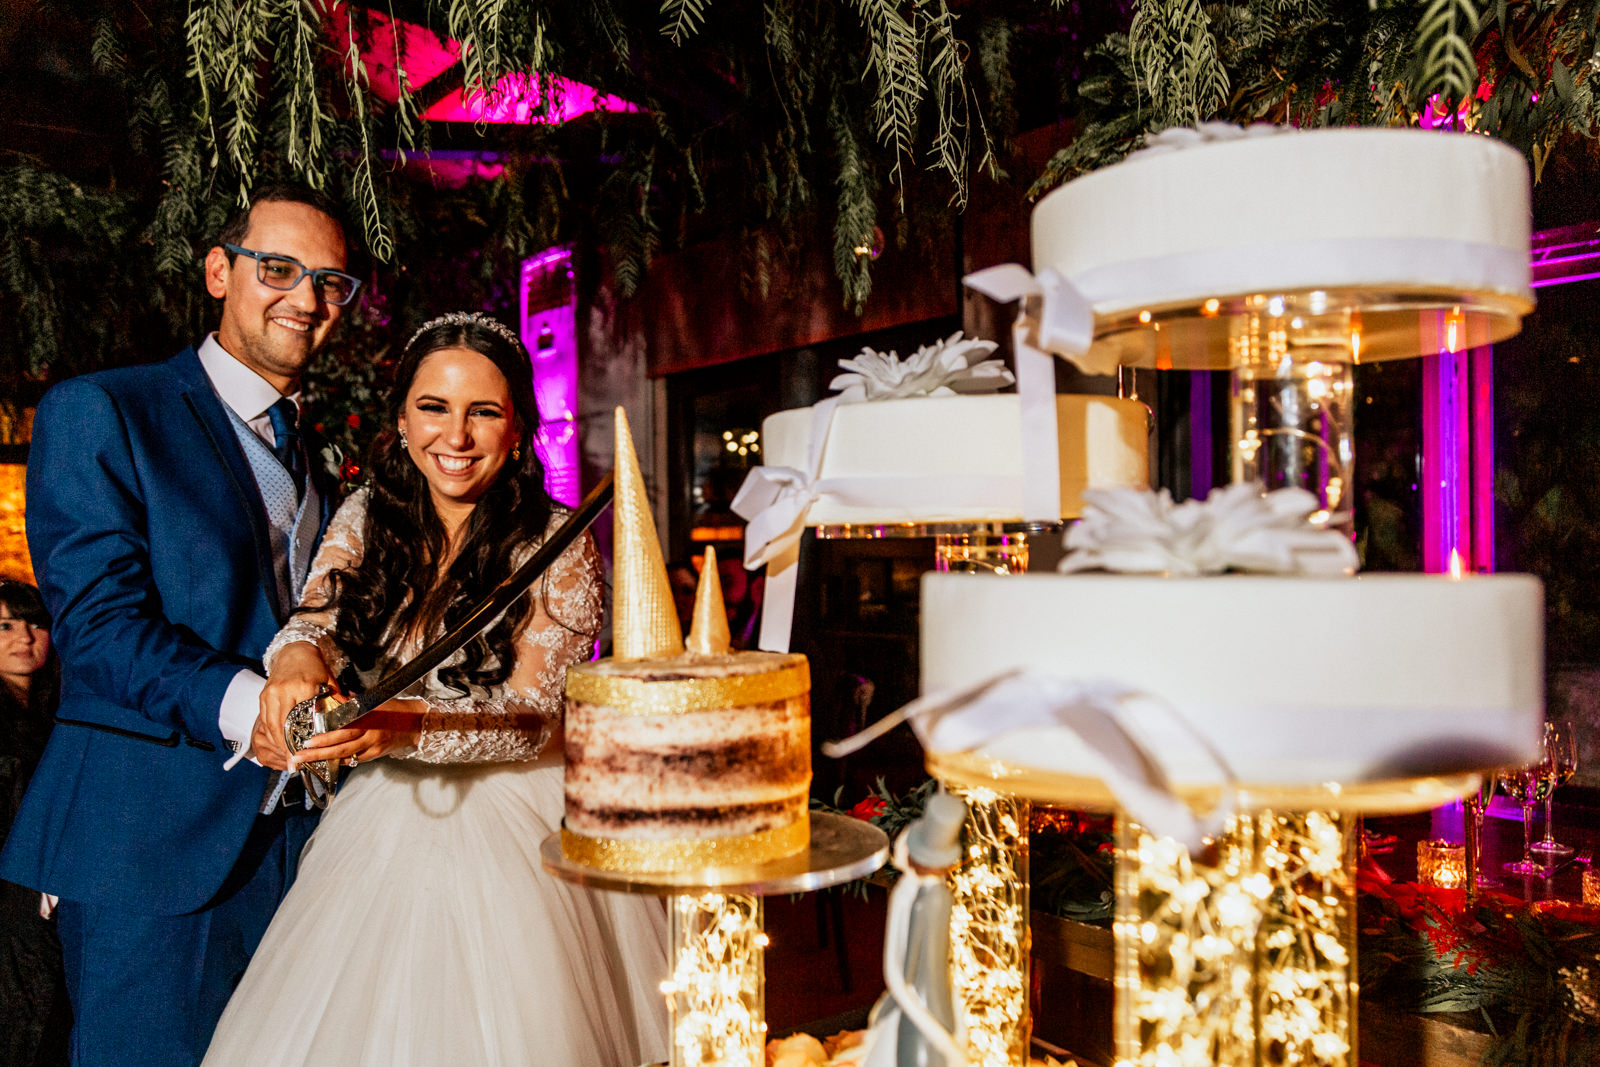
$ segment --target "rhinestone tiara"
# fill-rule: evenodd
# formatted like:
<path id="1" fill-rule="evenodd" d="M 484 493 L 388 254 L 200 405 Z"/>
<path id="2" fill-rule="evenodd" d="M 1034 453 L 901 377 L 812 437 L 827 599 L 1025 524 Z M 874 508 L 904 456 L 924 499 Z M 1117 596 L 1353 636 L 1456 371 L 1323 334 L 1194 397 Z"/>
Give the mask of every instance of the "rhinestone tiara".
<path id="1" fill-rule="evenodd" d="M 456 311 L 439 316 L 426 322 L 415 331 L 405 345 L 403 351 L 408 351 L 418 338 L 425 332 L 442 325 L 475 325 L 495 333 L 500 336 L 515 348 L 521 348 L 523 344 L 522 340 L 511 328 L 487 313 Z"/>

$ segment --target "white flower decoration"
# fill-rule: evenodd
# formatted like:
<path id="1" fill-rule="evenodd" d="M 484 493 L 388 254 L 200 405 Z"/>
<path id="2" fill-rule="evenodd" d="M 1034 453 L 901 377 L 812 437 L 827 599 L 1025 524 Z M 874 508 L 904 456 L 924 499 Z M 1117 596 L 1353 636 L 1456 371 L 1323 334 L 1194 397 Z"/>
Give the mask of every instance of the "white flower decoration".
<path id="1" fill-rule="evenodd" d="M 1083 518 L 1069 529 L 1065 543 L 1070 552 L 1057 568 L 1064 572 L 1098 569 L 1127 573 L 1160 573 L 1183 576 L 1239 571 L 1321 575 L 1354 574 L 1359 559 L 1348 536 L 1311 524 L 1307 517 L 1320 506 L 1314 495 L 1300 488 L 1283 488 L 1264 494 L 1258 484 L 1235 484 L 1213 490 L 1206 500 L 1174 504 L 1169 493 L 1122 488 L 1085 490 Z"/>
<path id="2" fill-rule="evenodd" d="M 1131 159 L 1165 153 L 1215 143 L 1298 132 L 1295 127 L 1265 123 L 1255 123 L 1245 126 L 1222 122 L 1205 122 L 1194 125 L 1171 127 L 1158 132 L 1145 134 L 1145 145 L 1125 158 Z"/>
<path id="3" fill-rule="evenodd" d="M 838 375 L 830 384 L 831 389 L 841 391 L 840 399 L 846 403 L 947 395 L 994 392 L 1013 383 L 1014 379 L 1002 360 L 985 358 L 997 349 L 996 342 L 964 337 L 960 330 L 942 341 L 921 347 L 904 361 L 893 351 L 882 353 L 866 347 L 854 358 L 840 361 L 838 366 L 853 373 Z"/>

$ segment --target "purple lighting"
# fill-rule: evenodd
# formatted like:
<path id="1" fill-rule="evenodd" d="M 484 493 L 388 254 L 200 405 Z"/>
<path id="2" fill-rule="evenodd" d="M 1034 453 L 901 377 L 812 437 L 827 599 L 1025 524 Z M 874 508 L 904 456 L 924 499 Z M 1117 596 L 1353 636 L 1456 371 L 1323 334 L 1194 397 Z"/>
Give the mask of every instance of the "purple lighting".
<path id="1" fill-rule="evenodd" d="M 561 124 L 593 111 L 620 112 L 638 112 L 638 107 L 614 95 L 603 94 L 588 86 L 559 76 L 513 73 L 500 80 L 488 92 L 459 89 L 448 94 L 422 113 L 422 118 L 435 121 L 531 124 Z"/>
<path id="2" fill-rule="evenodd" d="M 327 23 L 330 40 L 341 57 L 351 51 L 353 36 L 360 60 L 375 96 L 392 105 L 399 100 L 401 79 L 413 93 L 459 64 L 464 51 L 459 41 L 440 36 L 426 27 L 370 9 L 355 17 L 349 6 L 339 1 L 330 7 Z M 420 115 L 430 121 L 530 124 L 560 124 L 592 112 L 636 112 L 641 109 L 617 96 L 604 94 L 580 82 L 552 74 L 509 73 L 485 91 L 482 87 L 456 88 L 444 94 Z"/>
<path id="3" fill-rule="evenodd" d="M 520 334 L 532 358 L 540 423 L 535 442 L 547 470 L 547 486 L 552 496 L 563 504 L 575 505 L 581 497 L 579 440 L 576 430 L 578 371 L 576 328 L 576 298 L 572 283 L 571 254 L 568 248 L 554 247 L 525 260 L 521 268 Z"/>

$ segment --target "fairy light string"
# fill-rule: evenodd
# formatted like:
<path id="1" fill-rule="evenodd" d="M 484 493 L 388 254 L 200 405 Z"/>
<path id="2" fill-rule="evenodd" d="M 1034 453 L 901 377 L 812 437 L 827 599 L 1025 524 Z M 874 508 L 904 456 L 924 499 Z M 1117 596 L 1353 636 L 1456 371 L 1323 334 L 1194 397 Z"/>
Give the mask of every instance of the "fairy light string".
<path id="1" fill-rule="evenodd" d="M 1234 816 L 1204 852 L 1194 856 L 1179 842 L 1154 836 L 1128 819 L 1119 820 L 1120 855 L 1116 912 L 1117 1067 L 1204 1067 L 1266 1063 L 1295 1067 L 1349 1067 L 1354 1055 L 1355 953 L 1354 818 L 1329 811 L 1289 812 L 1268 810 Z"/>
<path id="2" fill-rule="evenodd" d="M 762 911 L 759 897 L 735 894 L 707 893 L 672 896 L 669 901 L 671 946 L 673 966 L 672 977 L 660 985 L 671 1012 L 674 1067 L 751 1067 L 762 1063 L 766 1031 L 763 1009 L 763 956 L 768 937 L 762 932 Z"/>

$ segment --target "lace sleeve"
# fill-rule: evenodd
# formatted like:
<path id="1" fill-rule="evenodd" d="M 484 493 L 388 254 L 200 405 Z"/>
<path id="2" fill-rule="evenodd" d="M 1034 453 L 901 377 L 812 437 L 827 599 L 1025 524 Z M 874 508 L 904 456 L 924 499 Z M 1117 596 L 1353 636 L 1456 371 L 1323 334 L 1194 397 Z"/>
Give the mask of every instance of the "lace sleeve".
<path id="1" fill-rule="evenodd" d="M 601 620 L 602 582 L 599 555 L 587 534 L 560 555 L 534 593 L 531 608 L 515 642 L 516 659 L 507 681 L 482 697 L 428 698 L 416 748 L 408 757 L 428 762 L 485 762 L 535 759 L 555 735 L 563 710 L 566 667 L 589 658 Z"/>
<path id="2" fill-rule="evenodd" d="M 301 641 L 315 644 L 331 673 L 337 676 L 347 664 L 347 657 L 332 639 L 337 616 L 330 604 L 328 574 L 333 570 L 355 567 L 360 561 L 364 547 L 363 541 L 368 491 L 363 487 L 351 494 L 340 507 L 326 529 L 311 568 L 301 600 L 301 607 L 316 609 L 296 612 L 271 642 L 263 656 L 263 664 L 269 675 L 275 655 L 286 645 Z"/>

